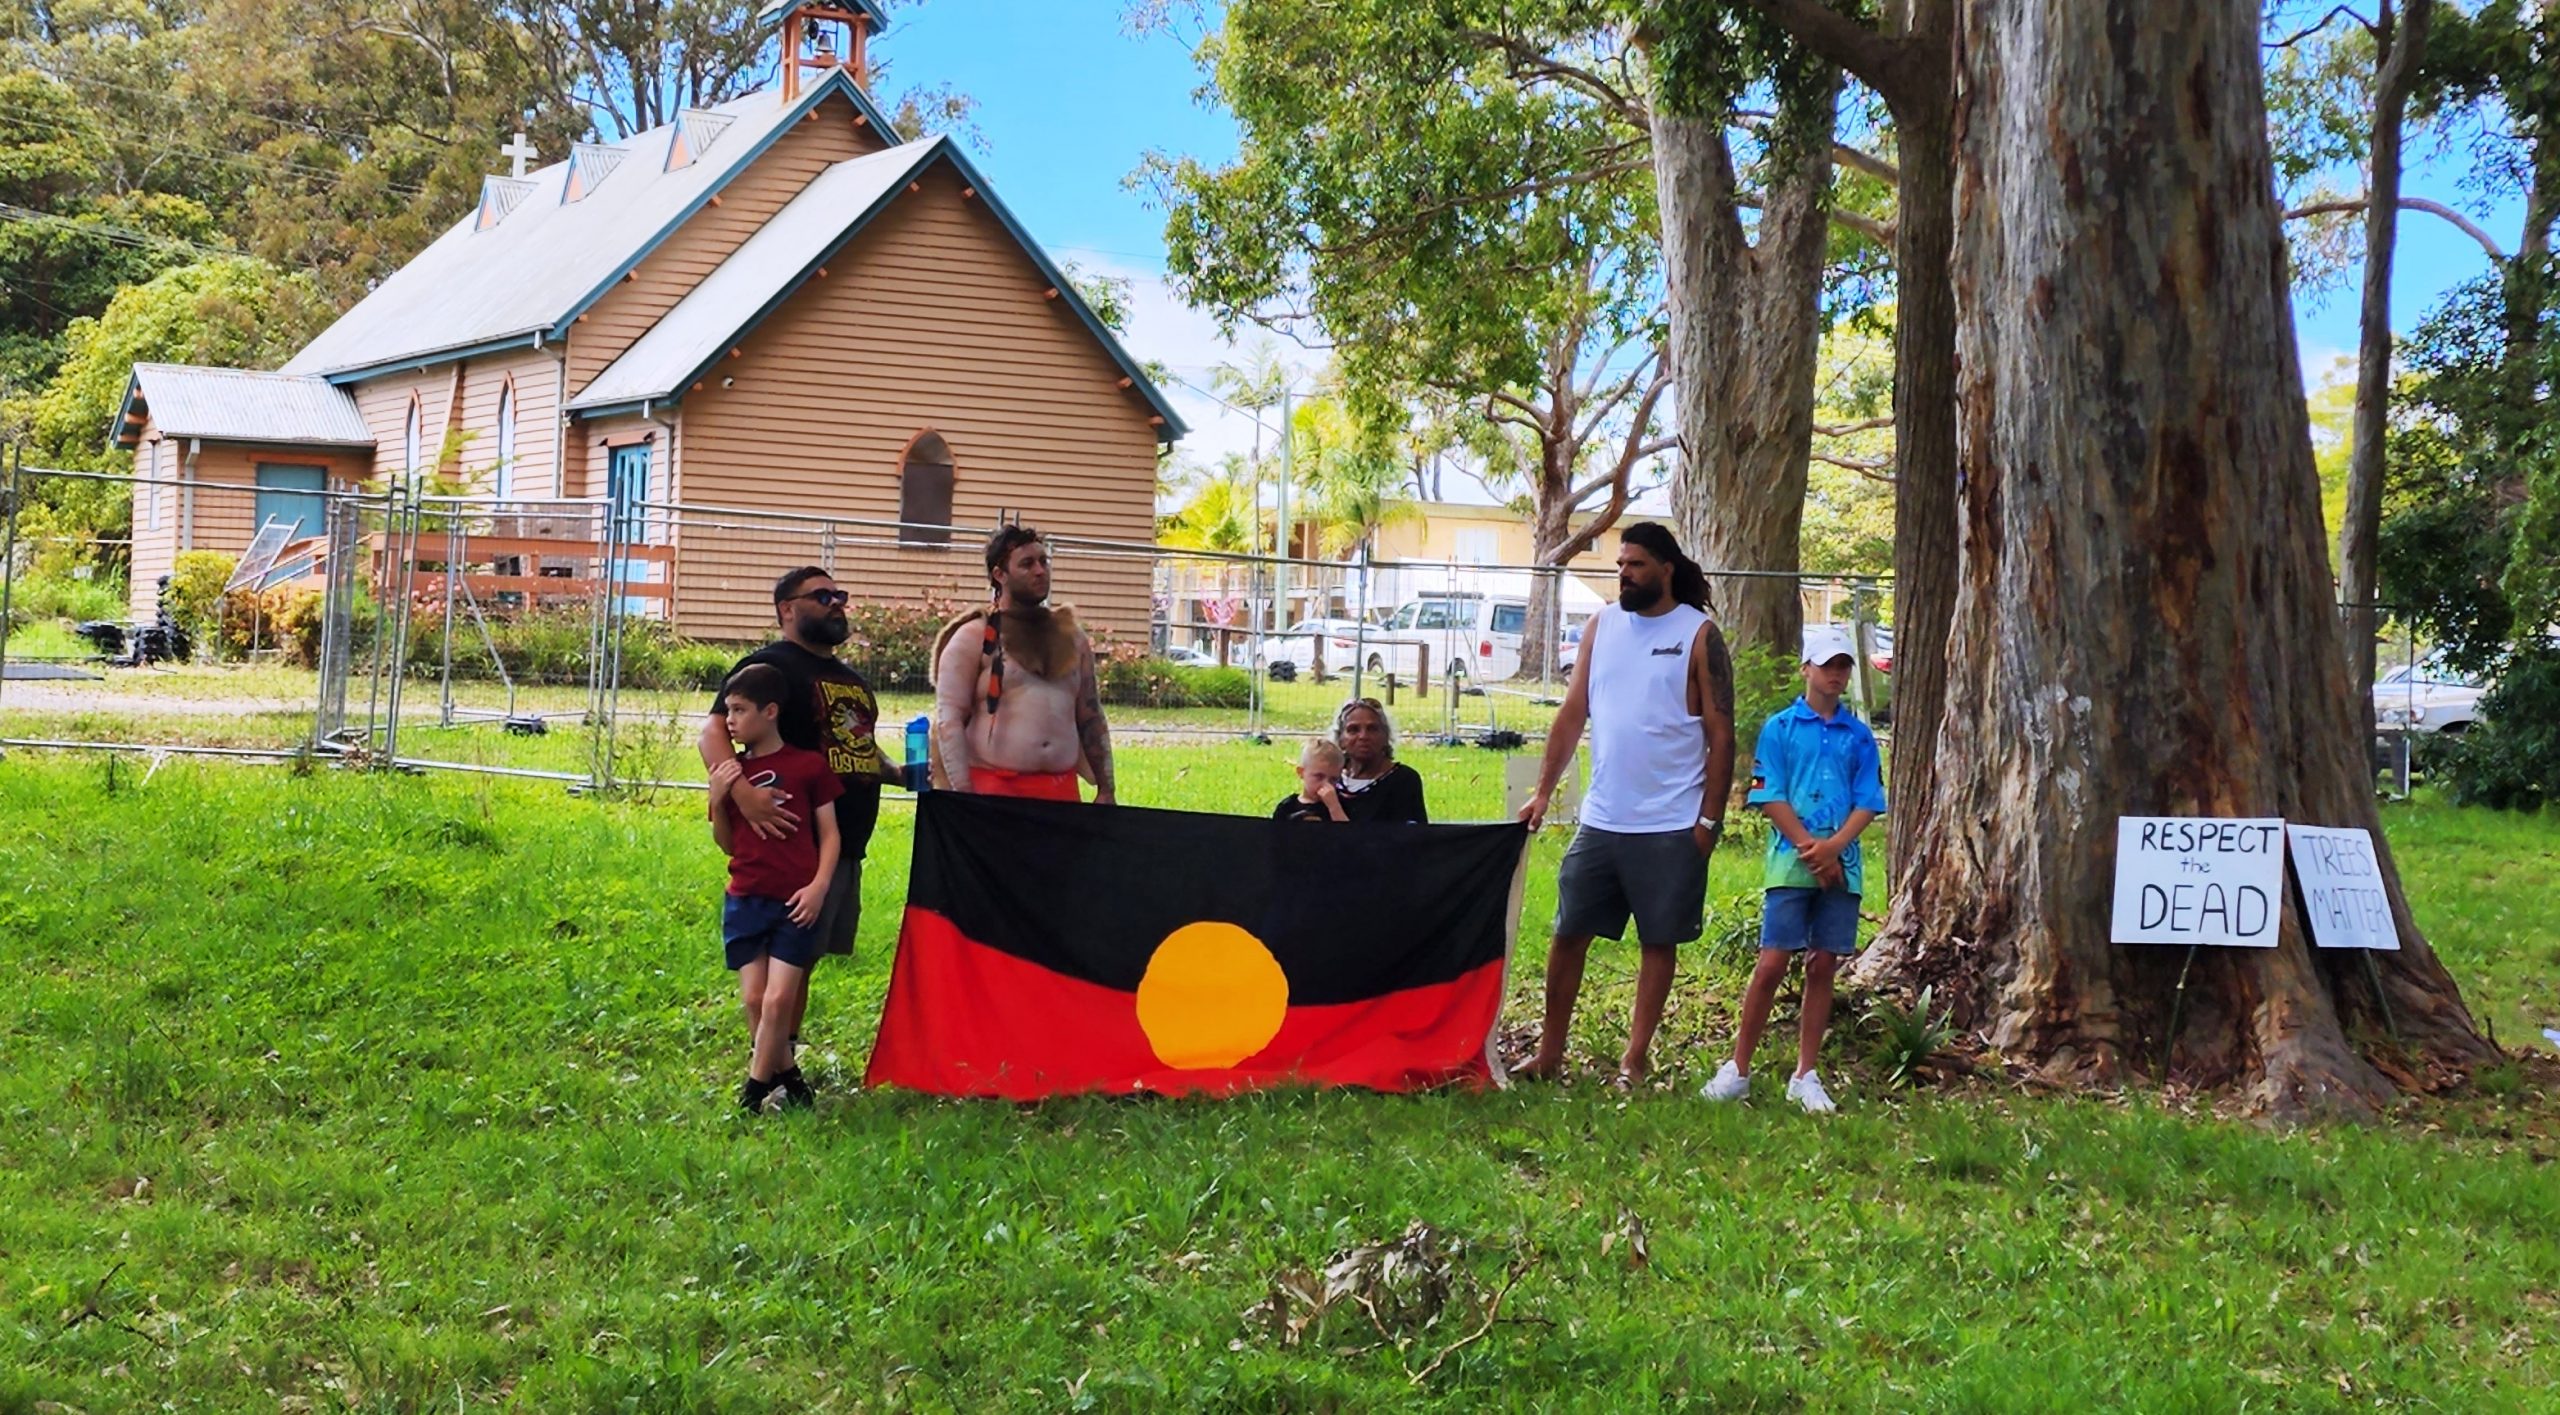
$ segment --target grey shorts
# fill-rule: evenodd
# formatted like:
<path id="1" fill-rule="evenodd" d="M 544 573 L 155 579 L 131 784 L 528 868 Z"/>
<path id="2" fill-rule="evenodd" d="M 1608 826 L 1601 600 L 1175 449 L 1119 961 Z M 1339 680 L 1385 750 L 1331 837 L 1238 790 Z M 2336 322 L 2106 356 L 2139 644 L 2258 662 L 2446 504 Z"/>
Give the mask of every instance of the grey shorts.
<path id="1" fill-rule="evenodd" d="M 1567 850 L 1559 874 L 1559 901 L 1554 933 L 1560 937 L 1593 936 L 1621 940 L 1632 917 L 1639 943 L 1648 947 L 1665 947 L 1693 941 L 1701 937 L 1707 886 L 1707 861 L 1698 851 L 1690 829 L 1658 833 L 1617 833 L 1583 825 Z"/>
<path id="2" fill-rule="evenodd" d="M 840 857 L 818 920 L 811 931 L 819 942 L 819 955 L 852 955 L 862 907 L 861 893 L 862 855 L 847 850 Z"/>

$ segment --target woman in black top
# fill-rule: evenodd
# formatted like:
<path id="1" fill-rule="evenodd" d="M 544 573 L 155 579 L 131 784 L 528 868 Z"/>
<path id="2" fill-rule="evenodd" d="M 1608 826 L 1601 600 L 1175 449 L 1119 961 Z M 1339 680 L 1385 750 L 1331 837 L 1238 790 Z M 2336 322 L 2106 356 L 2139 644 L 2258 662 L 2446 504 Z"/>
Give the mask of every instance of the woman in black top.
<path id="1" fill-rule="evenodd" d="M 1394 760 L 1394 728 L 1383 706 L 1375 698 L 1359 698 L 1347 702 L 1336 712 L 1334 738 L 1345 754 L 1345 768 L 1338 786 L 1340 802 L 1348 819 L 1354 823 L 1374 821 L 1428 823 L 1423 781 L 1417 771 Z"/>

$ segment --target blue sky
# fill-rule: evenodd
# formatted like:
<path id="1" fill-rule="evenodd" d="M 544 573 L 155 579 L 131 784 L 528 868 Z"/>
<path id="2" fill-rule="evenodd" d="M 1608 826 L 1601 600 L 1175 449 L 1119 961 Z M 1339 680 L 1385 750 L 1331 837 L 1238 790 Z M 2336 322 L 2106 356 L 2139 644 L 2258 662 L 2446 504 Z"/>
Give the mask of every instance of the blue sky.
<path id="1" fill-rule="evenodd" d="M 1228 354 L 1210 319 L 1182 308 L 1162 287 L 1162 214 L 1124 182 L 1150 149 L 1222 162 L 1236 151 L 1237 135 L 1229 117 L 1194 101 L 1201 77 L 1191 55 L 1198 33 L 1132 35 L 1124 25 L 1122 0 L 927 0 L 898 8 L 875 53 L 890 62 L 889 93 L 913 84 L 948 83 L 977 100 L 975 156 L 1004 199 L 1054 255 L 1137 283 L 1129 341 L 1139 356 L 1169 363 L 1181 378 L 1206 384 L 1208 367 Z M 2394 326 L 2405 332 L 2452 286 L 2486 272 L 2488 259 L 2472 240 L 2434 216 L 2410 213 L 2402 218 L 2394 292 Z M 2319 382 L 2356 344 L 2358 284 L 2352 273 L 2324 296 L 2298 295 L 2296 316 L 2307 379 Z M 1183 449 L 1205 459 L 1251 440 L 1252 427 L 1188 388 L 1168 389 L 1195 430 Z M 2417 143 L 2405 190 L 2467 208 L 2462 162 Z M 2512 244 L 2521 204 L 2513 200 L 2474 215 L 2504 244 Z M 2356 185 L 2351 175 L 2332 182 L 2342 192 Z"/>

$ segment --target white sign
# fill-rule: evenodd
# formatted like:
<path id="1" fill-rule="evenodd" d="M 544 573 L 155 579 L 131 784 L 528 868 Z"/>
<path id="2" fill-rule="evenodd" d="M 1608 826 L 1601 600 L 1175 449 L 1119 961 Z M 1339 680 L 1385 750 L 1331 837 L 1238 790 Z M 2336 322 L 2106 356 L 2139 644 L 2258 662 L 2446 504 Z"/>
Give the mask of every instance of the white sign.
<path id="1" fill-rule="evenodd" d="M 2335 828 L 2292 824 L 2287 827 L 2295 875 L 2302 888 L 2306 918 L 2317 946 L 2324 948 L 2351 948 L 2396 951 L 2400 948 L 2388 896 L 2369 832 L 2360 828 Z"/>
<path id="2" fill-rule="evenodd" d="M 2120 817 L 2111 937 L 2114 942 L 2274 947 L 2277 943 L 2284 872 L 2283 819 L 2236 819 Z"/>

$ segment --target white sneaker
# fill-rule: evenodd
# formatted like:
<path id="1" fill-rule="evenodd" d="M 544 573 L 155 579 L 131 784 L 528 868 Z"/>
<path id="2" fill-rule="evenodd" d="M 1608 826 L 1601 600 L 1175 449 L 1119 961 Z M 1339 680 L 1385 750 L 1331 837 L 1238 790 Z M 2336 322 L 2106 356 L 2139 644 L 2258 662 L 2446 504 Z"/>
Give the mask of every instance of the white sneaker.
<path id="1" fill-rule="evenodd" d="M 1726 1060 L 1712 1079 L 1703 1086 L 1700 1093 L 1703 1098 L 1713 1101 L 1726 1102 L 1744 1099 L 1749 1091 L 1749 1078 L 1730 1060 Z"/>
<path id="2" fill-rule="evenodd" d="M 1790 1080 L 1786 1095 L 1808 1114 L 1828 1114 L 1836 1112 L 1836 1106 L 1825 1089 L 1816 1071 L 1808 1071 Z"/>

